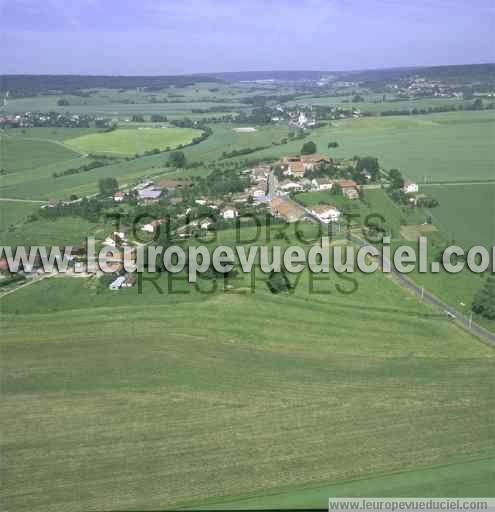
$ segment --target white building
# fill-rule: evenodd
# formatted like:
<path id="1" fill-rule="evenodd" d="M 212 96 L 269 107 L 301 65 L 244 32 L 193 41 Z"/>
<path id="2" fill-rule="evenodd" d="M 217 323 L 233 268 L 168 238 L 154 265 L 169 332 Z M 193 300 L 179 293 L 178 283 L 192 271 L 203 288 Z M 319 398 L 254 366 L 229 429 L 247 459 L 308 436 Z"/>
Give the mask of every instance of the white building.
<path id="1" fill-rule="evenodd" d="M 311 183 L 315 189 L 320 191 L 327 190 L 331 190 L 333 187 L 333 182 L 328 179 L 324 178 L 314 178 Z"/>
<path id="2" fill-rule="evenodd" d="M 303 191 L 303 185 L 298 182 L 287 180 L 286 180 L 279 183 L 278 188 L 281 191 L 287 193 L 299 191 Z"/>
<path id="3" fill-rule="evenodd" d="M 415 183 L 410 180 L 406 179 L 407 180 L 404 180 L 403 192 L 407 194 L 416 193 L 419 191 L 419 187 L 417 183 Z"/>
<path id="4" fill-rule="evenodd" d="M 229 207 L 222 210 L 222 215 L 225 220 L 233 219 L 239 216 L 239 211 L 235 208 L 233 208 Z"/>
<path id="5" fill-rule="evenodd" d="M 342 214 L 336 207 L 332 206 L 319 205 L 312 208 L 311 213 L 317 217 L 321 222 L 326 223 L 335 222 L 339 220 Z"/>
<path id="6" fill-rule="evenodd" d="M 126 277 L 124 276 L 120 276 L 112 282 L 109 286 L 109 289 L 112 290 L 117 290 L 121 288 L 124 284 L 126 280 Z"/>

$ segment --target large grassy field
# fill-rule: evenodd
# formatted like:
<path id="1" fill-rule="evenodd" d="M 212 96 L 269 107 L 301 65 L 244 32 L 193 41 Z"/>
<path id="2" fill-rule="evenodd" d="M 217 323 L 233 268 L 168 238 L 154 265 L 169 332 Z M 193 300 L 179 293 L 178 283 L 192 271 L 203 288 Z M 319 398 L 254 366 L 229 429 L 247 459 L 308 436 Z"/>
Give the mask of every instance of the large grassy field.
<path id="1" fill-rule="evenodd" d="M 409 471 L 329 485 L 287 490 L 264 496 L 219 502 L 206 506 L 201 507 L 202 510 L 217 510 L 270 509 L 285 508 L 296 509 L 300 508 L 321 509 L 328 507 L 329 497 L 358 497 L 362 496 L 375 497 L 468 497 L 490 496 L 492 492 L 492 486 L 495 475 L 495 458 L 483 458 L 477 460 Z"/>
<path id="2" fill-rule="evenodd" d="M 407 176 L 422 182 L 426 180 L 450 180 L 493 179 L 495 156 L 493 142 L 495 138 L 495 111 L 481 111 L 409 116 L 375 117 L 334 121 L 332 126 L 314 130 L 308 138 L 317 144 L 318 151 L 332 156 L 346 158 L 355 155 L 363 156 L 370 155 L 378 157 L 385 168 L 398 168 Z M 257 153 L 253 156 L 278 157 L 288 153 L 299 153 L 303 142 L 299 140 Z M 335 149 L 326 149 L 329 141 L 339 142 L 339 147 Z"/>
<path id="3" fill-rule="evenodd" d="M 488 247 L 495 246 L 495 183 L 491 184 L 467 184 L 432 186 L 423 186 L 422 190 L 426 191 L 439 201 L 440 206 L 431 211 L 434 221 L 444 232 L 449 239 L 466 248 L 478 245 Z"/>
<path id="4" fill-rule="evenodd" d="M 24 139 L 0 135 L 0 168 L 5 170 L 8 174 L 13 173 L 17 173 L 49 164 L 62 162 L 78 157 L 79 153 L 70 149 L 63 145 L 46 140 L 38 140 Z M 2 182 L 3 176 L 0 176 L 0 183 Z"/>
<path id="5" fill-rule="evenodd" d="M 174 148 L 180 145 L 187 145 L 195 138 L 201 135 L 201 130 L 185 128 L 149 128 L 125 129 L 119 129 L 109 132 L 88 134 L 66 140 L 66 144 L 80 151 L 88 153 L 108 153 L 118 155 L 126 155 L 141 154 L 148 150 L 156 149 L 163 150 L 167 148 Z"/>
<path id="6" fill-rule="evenodd" d="M 399 111 L 440 107 L 453 106 L 457 107 L 467 105 L 473 101 L 466 101 L 460 98 L 430 98 L 408 99 L 398 99 L 387 95 L 385 102 L 381 95 L 370 95 L 363 97 L 365 101 L 354 103 L 352 101 L 353 96 L 326 96 L 318 97 L 312 96 L 302 97 L 287 103 L 290 105 L 315 105 L 339 107 L 343 109 L 359 109 L 363 112 L 381 113 L 387 111 Z"/>
<path id="7" fill-rule="evenodd" d="M 3 411 L 1 420 L 2 488 L 1 495 L 3 510 L 157 509 L 200 504 L 335 485 L 407 470 L 413 470 L 495 456 L 495 431 L 493 423 L 495 353 L 380 274 L 354 275 L 355 283 L 333 276 L 314 284 L 317 294 L 309 291 L 309 274 L 303 274 L 293 294 L 272 295 L 258 272 L 255 294 L 248 293 L 246 276 L 228 293 L 203 294 L 184 282 L 172 283 L 182 294 L 167 292 L 166 275 L 158 281 L 165 293 L 159 294 L 151 282 L 144 283 L 141 295 L 137 287 L 116 293 L 98 289 L 87 279 L 53 278 L 27 287 L 0 300 L 2 315 L 1 366 Z M 438 494 L 448 494 L 456 483 L 465 494 L 485 493 L 492 476 L 488 467 L 477 467 L 477 478 L 460 482 L 459 472 L 425 474 Z M 218 243 L 233 243 L 233 233 L 222 231 Z M 314 504 L 315 496 L 299 496 L 297 504 Z M 292 506 L 291 497 L 282 497 L 273 505 Z M 355 494 L 370 492 L 366 483 L 353 489 Z M 202 289 L 210 289 L 212 282 L 202 282 Z"/>
<path id="8" fill-rule="evenodd" d="M 132 182 L 142 176 L 152 174 L 155 168 L 163 168 L 168 158 L 166 153 L 113 164 L 87 172 L 57 178 L 53 178 L 53 172 L 60 173 L 69 168 L 78 167 L 89 162 L 89 158 L 79 158 L 77 154 L 69 152 L 72 158 L 60 161 L 56 159 L 38 166 L 35 160 L 30 163 L 31 167 L 20 173 L 9 174 L 0 177 L 0 196 L 6 197 L 44 199 L 57 198 L 67 199 L 71 194 L 84 195 L 96 192 L 99 178 L 111 176 L 116 177 L 121 185 Z M 287 127 L 276 126 L 258 127 L 256 132 L 240 133 L 233 130 L 238 126 L 216 124 L 212 126 L 213 134 L 203 142 L 183 149 L 189 161 L 210 161 L 221 158 L 223 152 L 246 148 L 269 146 L 274 142 L 279 143 L 288 133 Z M 56 131 L 41 128 L 28 133 L 29 137 L 43 139 L 52 137 L 56 140 L 63 140 L 66 144 L 70 138 L 70 129 Z M 163 129 L 133 131 L 143 133 L 142 140 L 148 140 L 147 145 L 157 147 L 147 138 L 154 133 L 169 132 Z M 125 131 L 121 130 L 105 134 L 79 134 L 76 129 L 76 139 L 85 140 L 89 137 L 103 137 Z M 23 133 L 16 130 L 14 135 L 22 141 Z M 17 152 L 17 158 L 22 158 L 22 152 Z M 51 145 L 64 150 L 62 146 Z M 129 146 L 131 153 L 135 147 Z M 42 140 L 43 144 L 51 144 Z"/>

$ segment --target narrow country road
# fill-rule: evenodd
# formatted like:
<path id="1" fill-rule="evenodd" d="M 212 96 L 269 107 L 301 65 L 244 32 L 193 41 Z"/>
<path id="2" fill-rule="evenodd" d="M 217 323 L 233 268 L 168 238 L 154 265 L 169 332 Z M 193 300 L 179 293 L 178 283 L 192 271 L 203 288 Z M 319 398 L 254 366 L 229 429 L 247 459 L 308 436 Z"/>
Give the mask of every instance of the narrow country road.
<path id="1" fill-rule="evenodd" d="M 395 282 L 407 289 L 416 293 L 416 295 L 436 309 L 460 324 L 471 332 L 475 334 L 489 344 L 495 347 L 495 334 L 469 318 L 462 312 L 454 308 L 425 289 L 417 284 L 405 275 L 397 270 L 390 261 L 384 258 L 383 254 L 379 250 L 379 256 L 383 264 L 386 263 L 391 270 L 391 274 L 396 278 Z M 370 245 L 366 241 L 349 232 L 348 239 L 360 247 Z M 307 218 L 317 222 L 321 222 L 307 210 Z M 294 204 L 300 206 L 298 203 L 287 197 L 286 200 Z"/>

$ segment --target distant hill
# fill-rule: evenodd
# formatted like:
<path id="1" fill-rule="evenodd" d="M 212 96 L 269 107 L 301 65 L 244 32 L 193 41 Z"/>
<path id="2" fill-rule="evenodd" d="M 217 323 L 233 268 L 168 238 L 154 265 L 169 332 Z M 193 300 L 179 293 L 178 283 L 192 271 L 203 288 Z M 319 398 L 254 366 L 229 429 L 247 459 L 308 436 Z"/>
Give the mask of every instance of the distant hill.
<path id="1" fill-rule="evenodd" d="M 263 81 L 271 80 L 288 82 L 293 81 L 317 81 L 321 78 L 329 75 L 336 76 L 340 73 L 310 70 L 291 70 L 287 71 L 253 71 L 231 72 L 212 73 L 208 75 L 224 81 L 232 82 L 249 81 Z"/>
<path id="2" fill-rule="evenodd" d="M 76 92 L 85 89 L 107 88 L 112 89 L 121 89 L 144 88 L 148 90 L 159 90 L 169 86 L 183 87 L 189 85 L 193 85 L 199 81 L 206 81 L 215 82 L 219 79 L 202 75 L 164 76 L 102 76 L 80 75 L 0 75 L 0 92 L 8 91 L 15 96 L 30 96 L 55 92 L 67 94 Z"/>
<path id="3" fill-rule="evenodd" d="M 403 79 L 417 75 L 424 77 L 431 80 L 439 80 L 448 82 L 467 83 L 479 81 L 484 82 L 491 82 L 495 81 L 495 63 L 489 63 L 487 64 L 477 64 L 457 65 L 426 67 L 413 67 L 351 71 L 340 75 L 339 79 L 350 81 L 363 82 L 370 82 L 391 81 Z"/>

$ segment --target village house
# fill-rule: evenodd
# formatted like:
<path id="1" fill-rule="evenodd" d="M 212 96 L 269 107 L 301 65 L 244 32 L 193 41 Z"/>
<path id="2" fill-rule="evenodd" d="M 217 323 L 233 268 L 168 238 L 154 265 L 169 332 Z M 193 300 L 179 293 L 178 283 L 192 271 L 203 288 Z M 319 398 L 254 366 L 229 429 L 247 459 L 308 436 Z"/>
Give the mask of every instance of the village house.
<path id="1" fill-rule="evenodd" d="M 126 233 L 122 232 L 114 232 L 104 240 L 103 245 L 111 247 L 117 247 L 117 245 L 120 245 L 125 243 L 128 239 Z"/>
<path id="2" fill-rule="evenodd" d="M 273 197 L 270 203 L 270 207 L 271 211 L 274 216 L 283 218 L 290 223 L 298 221 L 306 216 L 306 212 L 303 207 L 293 202 L 289 201 L 281 197 Z"/>
<path id="3" fill-rule="evenodd" d="M 286 173 L 283 173 L 290 176 L 299 177 L 303 177 L 306 170 L 305 166 L 304 165 L 301 161 L 294 161 L 296 162 L 291 162 L 288 164 Z"/>
<path id="4" fill-rule="evenodd" d="M 248 193 L 251 197 L 256 198 L 262 197 L 266 195 L 267 187 L 267 183 L 266 179 L 265 179 L 258 181 L 257 185 L 249 187 L 247 190 Z"/>
<path id="5" fill-rule="evenodd" d="M 302 191 L 304 187 L 301 183 L 289 180 L 284 180 L 278 183 L 278 190 L 283 192 L 287 194 L 291 192 L 293 192 Z"/>
<path id="6" fill-rule="evenodd" d="M 261 181 L 266 181 L 266 178 L 270 175 L 271 171 L 271 170 L 270 166 L 258 166 L 250 171 L 250 177 L 251 181 L 257 183 Z"/>
<path id="7" fill-rule="evenodd" d="M 314 178 L 311 183 L 313 187 L 314 188 L 319 191 L 330 190 L 333 188 L 333 182 L 327 178 Z"/>
<path id="8" fill-rule="evenodd" d="M 213 224 L 214 226 L 214 221 L 210 218 L 206 218 L 201 220 L 199 225 L 201 229 L 206 230 L 208 230 Z"/>
<path id="9" fill-rule="evenodd" d="M 149 223 L 143 225 L 141 228 L 142 231 L 150 233 L 154 233 L 161 225 L 166 223 L 166 220 L 162 219 L 156 219 Z"/>
<path id="10" fill-rule="evenodd" d="M 128 288 L 134 286 L 137 280 L 135 276 L 130 274 L 119 276 L 111 283 L 110 282 L 109 289 L 112 290 L 118 290 L 121 288 Z"/>
<path id="11" fill-rule="evenodd" d="M 335 185 L 341 190 L 343 195 L 349 199 L 354 200 L 359 199 L 359 192 L 358 194 L 359 185 L 353 180 L 347 180 L 344 179 L 335 181 Z"/>
<path id="12" fill-rule="evenodd" d="M 404 180 L 403 192 L 407 194 L 419 193 L 419 188 L 418 184 L 408 179 Z"/>
<path id="13" fill-rule="evenodd" d="M 342 214 L 343 213 L 334 206 L 324 205 L 319 205 L 311 208 L 311 213 L 318 218 L 321 222 L 326 223 L 335 222 L 339 220 Z"/>
<path id="14" fill-rule="evenodd" d="M 126 193 L 122 191 L 119 191 L 114 194 L 114 201 L 117 202 L 122 202 L 124 201 L 126 197 Z"/>
<path id="15" fill-rule="evenodd" d="M 239 212 L 236 208 L 232 207 L 228 207 L 221 210 L 222 217 L 226 220 L 229 220 L 234 219 L 239 216 Z"/>
<path id="16" fill-rule="evenodd" d="M 154 187 L 155 186 L 150 186 L 152 187 L 142 189 L 138 191 L 138 196 L 140 200 L 148 202 L 155 202 L 159 200 L 162 194 L 162 190 Z"/>
<path id="17" fill-rule="evenodd" d="M 312 155 L 305 155 L 301 156 L 301 161 L 303 165 L 305 170 L 314 171 L 318 167 L 324 164 L 330 164 L 332 161 L 328 156 L 319 154 L 314 154 Z"/>

